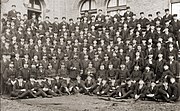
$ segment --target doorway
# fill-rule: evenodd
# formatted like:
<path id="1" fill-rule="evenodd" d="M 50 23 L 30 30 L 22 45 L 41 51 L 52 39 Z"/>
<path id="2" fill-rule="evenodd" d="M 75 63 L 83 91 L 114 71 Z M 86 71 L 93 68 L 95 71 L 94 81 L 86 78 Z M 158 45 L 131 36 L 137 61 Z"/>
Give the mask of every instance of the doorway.
<path id="1" fill-rule="evenodd" d="M 27 11 L 28 15 L 28 19 L 31 19 L 32 18 L 32 14 L 35 13 L 37 21 L 38 19 L 38 18 L 42 13 L 42 7 L 43 7 L 41 2 L 43 1 L 40 0 L 29 0 L 28 11 L 27 9 L 28 13 Z"/>
<path id="2" fill-rule="evenodd" d="M 30 10 L 28 10 L 28 19 L 31 19 L 32 18 L 32 14 L 35 13 L 37 21 L 38 19 L 38 18 L 41 14 L 41 12 Z"/>

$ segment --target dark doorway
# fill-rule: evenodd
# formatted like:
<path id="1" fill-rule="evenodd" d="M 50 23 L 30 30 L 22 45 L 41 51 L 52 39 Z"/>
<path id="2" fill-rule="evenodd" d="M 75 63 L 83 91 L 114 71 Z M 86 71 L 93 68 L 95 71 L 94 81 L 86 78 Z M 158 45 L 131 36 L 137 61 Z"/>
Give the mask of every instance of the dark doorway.
<path id="1" fill-rule="evenodd" d="M 36 17 L 37 21 L 38 19 L 38 18 L 41 14 L 41 12 L 34 11 L 32 10 L 28 10 L 28 19 L 31 19 L 32 18 L 32 14 L 35 13 Z"/>

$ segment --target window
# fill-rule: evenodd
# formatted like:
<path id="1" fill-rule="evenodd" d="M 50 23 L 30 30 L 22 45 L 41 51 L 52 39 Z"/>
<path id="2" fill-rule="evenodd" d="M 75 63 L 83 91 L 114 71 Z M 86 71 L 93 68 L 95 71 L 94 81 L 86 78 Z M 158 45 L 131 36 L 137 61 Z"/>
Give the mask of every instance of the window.
<path id="1" fill-rule="evenodd" d="M 121 11 L 120 15 L 121 14 L 123 14 L 125 12 L 126 8 L 126 0 L 109 0 L 107 3 L 107 12 L 108 14 L 114 16 L 112 15 L 116 14 L 117 9 L 120 9 Z"/>
<path id="2" fill-rule="evenodd" d="M 32 18 L 32 14 L 35 14 L 36 15 L 36 19 L 38 19 L 38 18 L 41 14 L 42 13 L 42 9 L 41 5 L 40 0 L 29 0 L 28 9 L 28 18 L 31 19 Z"/>
<path id="3" fill-rule="evenodd" d="M 97 13 L 96 7 L 96 3 L 95 0 L 86 0 L 82 3 L 80 11 L 81 14 L 84 14 L 85 11 L 88 11 L 92 14 Z"/>
<path id="4" fill-rule="evenodd" d="M 180 19 L 180 0 L 179 2 L 175 1 L 177 2 L 171 2 L 171 8 L 172 14 L 177 14 L 179 19 Z"/>
<path id="5" fill-rule="evenodd" d="M 109 0 L 108 5 L 108 7 L 116 7 L 126 5 L 126 0 Z"/>
<path id="6" fill-rule="evenodd" d="M 41 11 L 41 5 L 39 0 L 29 0 L 29 4 L 28 8 L 37 10 Z"/>

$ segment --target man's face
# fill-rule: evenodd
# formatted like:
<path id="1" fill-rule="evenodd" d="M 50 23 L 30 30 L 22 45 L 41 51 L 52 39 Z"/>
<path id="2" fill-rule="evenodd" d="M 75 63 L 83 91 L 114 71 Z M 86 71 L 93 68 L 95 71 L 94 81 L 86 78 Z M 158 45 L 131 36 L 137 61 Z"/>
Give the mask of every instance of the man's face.
<path id="1" fill-rule="evenodd" d="M 42 17 L 38 17 L 38 20 L 41 21 L 42 21 Z"/>
<path id="2" fill-rule="evenodd" d="M 169 14 L 169 11 L 164 12 L 167 14 Z"/>
<path id="3" fill-rule="evenodd" d="M 12 68 L 15 66 L 12 64 L 10 64 L 9 67 Z"/>
<path id="4" fill-rule="evenodd" d="M 177 20 L 177 17 L 175 16 L 172 18 L 175 20 Z"/>
<path id="5" fill-rule="evenodd" d="M 175 83 L 175 78 L 171 78 L 170 81 L 171 83 Z"/>
<path id="6" fill-rule="evenodd" d="M 100 13 L 98 14 L 102 14 L 102 11 L 101 10 L 97 11 Z"/>
<path id="7" fill-rule="evenodd" d="M 134 19 L 136 19 L 136 16 L 134 15 L 131 17 Z"/>
<path id="8" fill-rule="evenodd" d="M 28 64 L 24 64 L 24 68 L 28 68 Z"/>
<path id="9" fill-rule="evenodd" d="M 135 70 L 139 70 L 139 66 L 135 66 Z"/>
<path id="10" fill-rule="evenodd" d="M 174 57 L 173 56 L 169 56 L 169 59 L 172 60 L 173 60 Z"/>
<path id="11" fill-rule="evenodd" d="M 149 19 L 152 20 L 152 16 L 148 16 Z"/>
<path id="12" fill-rule="evenodd" d="M 101 21 L 101 19 L 102 18 L 98 17 L 98 21 Z"/>
<path id="13" fill-rule="evenodd" d="M 161 13 L 158 13 L 157 16 L 160 17 L 161 15 Z"/>
<path id="14" fill-rule="evenodd" d="M 49 21 L 49 18 L 45 18 L 45 21 Z"/>
<path id="15" fill-rule="evenodd" d="M 125 69 L 125 65 L 123 64 L 119 67 L 121 67 L 121 69 Z"/>
<path id="16" fill-rule="evenodd" d="M 109 66 L 109 69 L 112 69 L 113 67 L 113 65 L 111 63 Z"/>
<path id="17" fill-rule="evenodd" d="M 21 17 L 21 14 L 19 13 L 16 14 L 18 15 L 16 16 Z"/>
<path id="18" fill-rule="evenodd" d="M 100 68 L 102 71 L 104 69 L 104 65 L 101 65 Z"/>
<path id="19" fill-rule="evenodd" d="M 14 6 L 12 6 L 12 10 L 16 10 L 16 7 Z"/>
<path id="20" fill-rule="evenodd" d="M 63 17 L 62 21 L 66 21 L 65 17 L 64 19 Z"/>
<path id="21" fill-rule="evenodd" d="M 141 17 L 144 17 L 144 14 L 140 14 Z"/>
<path id="22" fill-rule="evenodd" d="M 27 16 L 23 16 L 23 17 L 26 21 L 28 17 Z"/>
<path id="23" fill-rule="evenodd" d="M 32 18 L 35 19 L 36 17 L 36 15 L 33 15 Z"/>
<path id="24" fill-rule="evenodd" d="M 151 85 L 153 87 L 157 84 L 154 82 L 152 82 Z"/>
<path id="25" fill-rule="evenodd" d="M 168 86 L 168 83 L 166 82 L 163 83 L 164 86 Z"/>

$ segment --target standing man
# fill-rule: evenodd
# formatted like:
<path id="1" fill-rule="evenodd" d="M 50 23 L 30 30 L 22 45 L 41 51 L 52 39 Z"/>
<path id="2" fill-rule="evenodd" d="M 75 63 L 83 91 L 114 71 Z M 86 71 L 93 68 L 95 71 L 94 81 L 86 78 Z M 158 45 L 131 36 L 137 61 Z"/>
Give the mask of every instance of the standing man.
<path id="1" fill-rule="evenodd" d="M 12 5 L 12 11 L 11 9 L 8 13 L 8 19 L 11 20 L 15 20 L 17 17 L 16 13 L 17 13 L 16 9 L 16 5 Z"/>
<path id="2" fill-rule="evenodd" d="M 102 22 L 106 21 L 105 20 L 105 16 L 102 12 L 102 9 L 100 9 L 99 8 L 98 13 L 96 17 L 96 21 L 98 18 L 101 18 Z"/>
<path id="3" fill-rule="evenodd" d="M 59 32 L 59 28 L 58 17 L 54 17 L 54 23 L 52 24 L 52 28 L 54 29 L 52 29 L 54 33 L 58 33 Z"/>
<path id="4" fill-rule="evenodd" d="M 129 6 L 126 8 L 126 12 L 124 14 L 125 19 L 127 19 L 127 17 L 131 17 L 132 19 L 133 13 L 134 12 L 130 11 L 130 7 Z"/>
<path id="5" fill-rule="evenodd" d="M 23 65 L 23 69 L 21 71 L 21 75 L 23 79 L 23 80 L 27 81 L 30 80 L 30 69 L 28 65 L 28 63 L 26 63 Z"/>
<path id="6" fill-rule="evenodd" d="M 147 24 L 149 20 L 146 18 L 145 19 L 144 12 L 140 12 L 140 16 L 139 23 L 141 24 L 141 28 L 144 27 L 146 27 L 146 23 Z"/>
<path id="7" fill-rule="evenodd" d="M 165 9 L 165 15 L 163 16 L 162 23 L 164 25 L 166 20 L 167 20 L 171 21 L 173 17 L 172 16 L 169 12 L 169 9 Z"/>

